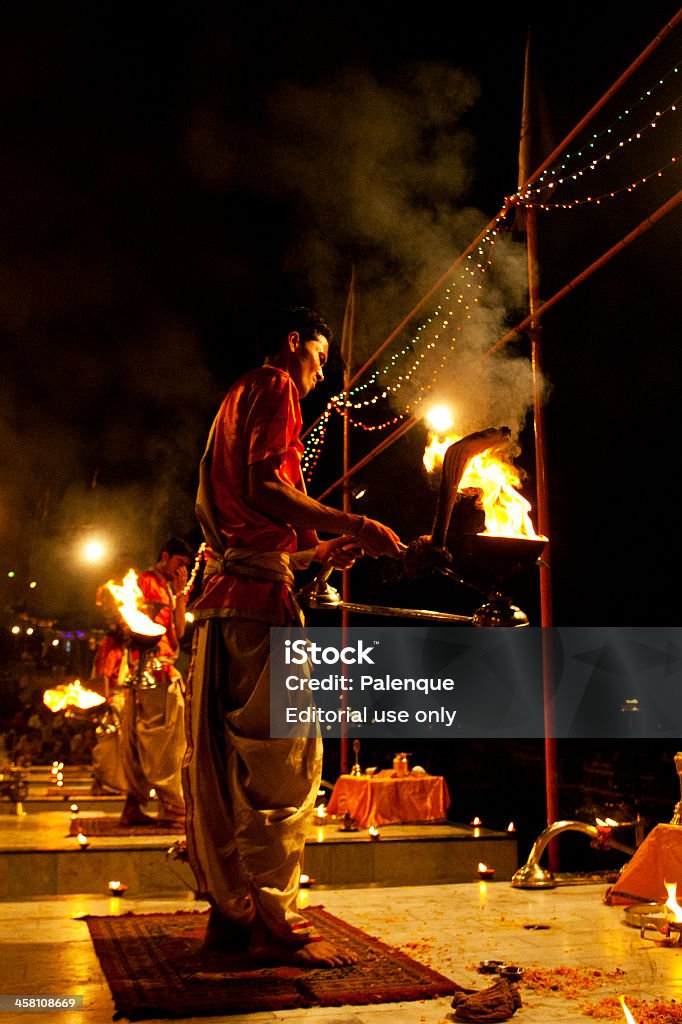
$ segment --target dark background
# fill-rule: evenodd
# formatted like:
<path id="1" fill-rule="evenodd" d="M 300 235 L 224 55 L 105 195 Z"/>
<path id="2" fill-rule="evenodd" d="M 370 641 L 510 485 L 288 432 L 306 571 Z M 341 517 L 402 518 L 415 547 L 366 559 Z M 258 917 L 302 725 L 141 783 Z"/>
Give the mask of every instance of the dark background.
<path id="1" fill-rule="evenodd" d="M 253 362 L 254 323 L 272 303 L 302 301 L 322 308 L 339 337 L 352 270 L 356 276 L 355 369 L 383 342 L 516 190 L 525 42 L 530 27 L 534 68 L 534 168 L 557 145 L 677 13 L 674 4 L 643 4 L 626 16 L 617 4 L 492 10 L 423 4 L 412 8 L 304 3 L 240 8 L 221 4 L 21 4 L 0 13 L 0 101 L 3 128 L 0 218 L 0 587 L 5 628 L 17 612 L 67 625 L 98 625 L 93 592 L 110 575 L 152 562 L 164 538 L 177 532 L 199 542 L 193 511 L 197 466 L 208 428 L 226 386 Z M 561 625 L 675 625 L 679 618 L 677 491 L 680 212 L 677 208 L 570 293 L 542 320 L 555 621 Z M 596 189 L 617 194 L 600 204 L 539 214 L 541 298 L 545 300 L 648 217 L 679 188 L 679 164 L 630 192 L 627 186 L 668 163 L 679 147 L 679 111 L 594 172 Z M 465 430 L 512 420 L 528 499 L 536 506 L 527 339 L 507 345 L 497 379 L 504 392 L 500 406 L 485 373 L 464 359 L 438 381 L 463 409 Z M 407 541 L 429 530 L 436 495 L 420 466 L 426 431 L 419 425 L 363 471 L 365 513 L 387 520 Z M 458 795 L 452 813 L 463 821 L 484 791 L 524 791 L 541 817 L 541 749 L 516 747 L 517 774 L 499 772 L 502 751 L 437 745 L 425 766 L 447 773 Z M 611 129 L 618 141 L 676 99 L 679 27 L 649 58 L 568 151 Z M 485 321 L 470 351 L 480 353 L 525 315 L 523 236 L 507 222 Z M 395 565 L 364 563 L 353 572 L 354 598 L 471 611 L 471 594 L 428 581 L 417 587 L 396 576 Z M 309 488 L 314 495 L 340 476 L 339 428 L 333 425 Z M 113 542 L 108 564 L 92 569 L 78 561 L 78 543 L 100 531 Z M 515 578 L 512 597 L 538 622 L 537 569 Z M 662 773 L 665 800 L 677 798 L 669 750 L 636 753 Z M 307 403 L 309 424 L 341 384 L 338 352 L 323 387 Z M 384 434 L 353 432 L 353 459 L 359 459 Z M 426 304 L 389 351 L 400 351 L 431 311 Z M 614 770 L 634 753 L 606 755 Z"/>

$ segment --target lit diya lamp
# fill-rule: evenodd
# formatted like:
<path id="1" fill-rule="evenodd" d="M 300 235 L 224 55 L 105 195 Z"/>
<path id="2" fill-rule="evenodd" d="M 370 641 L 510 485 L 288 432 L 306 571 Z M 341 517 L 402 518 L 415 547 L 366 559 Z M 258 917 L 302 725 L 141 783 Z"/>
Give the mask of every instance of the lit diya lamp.
<path id="1" fill-rule="evenodd" d="M 309 888 L 315 883 L 315 879 L 311 878 L 308 874 L 302 873 L 299 879 L 299 888 Z"/>
<path id="2" fill-rule="evenodd" d="M 507 827 L 507 832 L 510 833 L 515 833 L 516 830 L 514 821 L 510 821 Z"/>
<path id="3" fill-rule="evenodd" d="M 315 814 L 316 818 L 323 820 L 327 818 L 327 810 L 325 804 L 320 803 L 315 810 Z"/>
<path id="4" fill-rule="evenodd" d="M 380 838 L 380 832 L 375 825 L 371 825 L 368 830 L 368 838 L 372 841 L 378 841 Z"/>
<path id="5" fill-rule="evenodd" d="M 495 869 L 486 865 L 485 863 L 479 861 L 477 869 L 479 877 L 483 880 L 490 880 L 494 878 L 495 873 Z"/>
<path id="6" fill-rule="evenodd" d="M 108 883 L 108 891 L 113 896 L 122 896 L 127 890 L 128 886 L 124 883 L 118 880 L 110 880 Z"/>
<path id="7" fill-rule="evenodd" d="M 89 841 L 87 837 L 84 833 L 80 832 L 77 835 L 77 839 L 79 846 L 79 850 L 86 850 L 89 845 Z"/>
<path id="8" fill-rule="evenodd" d="M 474 837 L 479 838 L 481 833 L 480 828 L 482 823 L 480 818 L 476 815 L 473 820 L 469 823 L 473 826 L 474 831 L 473 832 Z"/>

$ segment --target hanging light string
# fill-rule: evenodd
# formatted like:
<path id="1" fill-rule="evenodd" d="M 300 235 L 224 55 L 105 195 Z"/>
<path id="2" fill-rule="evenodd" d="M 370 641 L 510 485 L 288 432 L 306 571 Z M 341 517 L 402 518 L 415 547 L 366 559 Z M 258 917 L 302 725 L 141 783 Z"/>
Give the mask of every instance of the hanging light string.
<path id="1" fill-rule="evenodd" d="M 413 335 L 402 348 L 394 353 L 385 365 L 375 371 L 366 383 L 332 397 L 319 421 L 309 434 L 302 460 L 302 468 L 308 484 L 321 454 L 332 412 L 347 417 L 352 427 L 368 432 L 383 430 L 395 425 L 405 418 L 415 404 L 419 404 L 433 388 L 452 351 L 456 348 L 458 331 L 464 322 L 472 319 L 484 285 L 479 278 L 492 266 L 494 252 L 486 253 L 486 246 L 494 247 L 500 224 L 509 212 L 505 210 L 500 215 L 491 229 L 481 240 L 475 252 L 466 257 L 469 264 L 446 289 L 443 302 L 416 329 Z M 399 403 L 399 412 L 392 408 L 381 423 L 369 423 L 366 417 L 369 410 L 383 402 L 392 402 L 411 381 L 418 369 L 423 368 L 434 354 L 439 355 L 428 381 L 420 386 L 418 398 Z M 411 354 L 415 355 L 411 364 L 406 369 L 401 365 Z M 442 345 L 441 330 L 446 332 L 446 346 Z"/>
<path id="2" fill-rule="evenodd" d="M 564 209 L 570 210 L 578 206 L 592 205 L 599 206 L 605 200 L 612 199 L 626 192 L 631 193 L 641 185 L 649 182 L 656 178 L 661 178 L 666 170 L 667 172 L 679 162 L 678 154 L 656 170 L 617 189 L 595 195 L 589 195 L 583 198 L 569 201 L 552 203 L 521 201 L 520 205 L 530 208 L 535 208 L 543 210 Z"/>
<path id="3" fill-rule="evenodd" d="M 476 281 L 477 270 L 482 276 L 492 264 L 492 259 L 486 259 L 486 245 L 494 246 L 496 236 L 508 214 L 517 206 L 535 207 L 542 210 L 571 209 L 577 206 L 598 205 L 603 201 L 633 190 L 661 175 L 680 161 L 677 155 L 650 173 L 616 189 L 578 199 L 550 202 L 539 198 L 548 190 L 577 181 L 655 129 L 663 117 L 677 112 L 681 97 L 658 111 L 637 130 L 598 157 L 594 155 L 602 141 L 610 142 L 615 129 L 619 128 L 679 70 L 677 64 L 599 133 L 595 133 L 587 146 L 565 156 L 563 162 L 545 170 L 531 187 L 506 197 L 502 210 L 491 229 L 480 242 L 475 255 L 471 252 L 457 282 L 453 281 L 446 289 L 443 301 L 416 329 L 412 337 L 379 369 L 375 370 L 366 383 L 333 396 L 320 420 L 308 437 L 302 461 L 303 472 L 308 482 L 321 455 L 332 413 L 345 416 L 352 427 L 367 432 L 376 432 L 397 424 L 422 403 L 434 387 L 458 341 L 458 332 L 474 314 L 483 286 L 481 280 Z M 430 377 L 419 389 L 416 398 L 401 400 L 403 390 L 430 361 L 434 364 Z M 380 423 L 367 422 L 367 411 L 383 402 L 396 403 L 401 407 L 397 414 L 393 408 Z M 586 157 L 585 149 L 592 152 L 590 160 L 577 170 L 566 170 L 571 162 Z M 404 363 L 411 355 L 412 363 L 405 368 Z M 429 360 L 433 354 L 439 358 Z"/>
<path id="4" fill-rule="evenodd" d="M 595 196 L 552 202 L 540 198 L 541 194 L 571 182 L 577 181 L 585 175 L 595 171 L 599 165 L 609 161 L 616 155 L 621 153 L 628 144 L 640 141 L 647 131 L 656 128 L 660 120 L 664 115 L 678 112 L 681 96 L 665 110 L 656 112 L 655 118 L 627 139 L 622 141 L 600 157 L 596 157 L 582 168 L 574 171 L 567 175 L 536 188 L 532 188 L 516 194 L 511 200 L 522 206 L 546 209 L 560 208 L 564 209 L 594 201 Z M 630 191 L 639 184 L 661 176 L 664 171 L 678 161 L 678 153 L 664 164 L 648 174 L 616 189 L 606 191 L 599 195 L 599 199 L 612 198 L 626 191 Z"/>
<path id="5" fill-rule="evenodd" d="M 538 192 L 547 187 L 552 187 L 557 183 L 549 181 L 559 174 L 559 180 L 568 167 L 571 161 L 589 156 L 588 150 L 597 150 L 600 140 L 604 139 L 608 142 L 616 130 L 621 128 L 626 120 L 637 110 L 640 105 L 651 98 L 655 92 L 663 86 L 667 80 L 679 73 L 679 65 L 675 65 L 653 86 L 645 91 L 632 105 L 624 110 L 605 128 L 601 131 L 593 134 L 590 141 L 574 152 L 566 154 L 562 162 L 546 169 L 535 181 L 532 189 L 524 191 L 523 186 L 519 189 L 517 193 L 509 198 L 512 202 L 516 200 L 517 196 L 529 195 L 534 191 Z M 642 132 L 646 127 L 651 125 L 651 116 L 642 123 L 638 132 L 631 133 L 628 142 L 637 140 Z M 679 98 L 662 111 L 656 110 L 655 118 L 660 118 L 662 114 L 675 109 L 675 105 L 679 103 Z M 574 172 L 568 170 L 568 174 L 571 178 Z"/>

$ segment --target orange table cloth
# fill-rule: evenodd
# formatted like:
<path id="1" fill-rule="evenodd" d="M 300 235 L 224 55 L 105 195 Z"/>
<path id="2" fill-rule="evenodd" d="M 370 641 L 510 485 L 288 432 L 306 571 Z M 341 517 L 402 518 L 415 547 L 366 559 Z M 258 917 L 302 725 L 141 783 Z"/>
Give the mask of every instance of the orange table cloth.
<path id="1" fill-rule="evenodd" d="M 439 776 L 421 775 L 393 776 L 391 771 L 373 776 L 341 775 L 334 786 L 327 809 L 330 815 L 344 816 L 347 812 L 362 827 L 401 823 L 423 822 L 445 820 L 450 800 L 449 792 L 444 778 Z"/>

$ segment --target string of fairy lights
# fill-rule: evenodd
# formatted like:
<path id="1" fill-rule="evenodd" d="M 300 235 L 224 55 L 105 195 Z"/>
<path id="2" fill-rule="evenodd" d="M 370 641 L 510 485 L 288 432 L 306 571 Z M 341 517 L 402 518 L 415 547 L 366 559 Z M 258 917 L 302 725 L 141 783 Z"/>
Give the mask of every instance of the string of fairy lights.
<path id="1" fill-rule="evenodd" d="M 433 391 L 452 352 L 456 350 L 462 329 L 475 315 L 484 290 L 484 277 L 493 265 L 497 235 L 510 227 L 510 215 L 517 207 L 534 208 L 542 211 L 569 210 L 579 207 L 595 207 L 637 190 L 679 167 L 679 154 L 674 154 L 651 170 L 610 189 L 559 199 L 556 190 L 588 179 L 599 169 L 615 163 L 630 147 L 644 140 L 662 124 L 667 125 L 679 111 L 681 96 L 658 105 L 652 115 L 641 109 L 679 74 L 679 63 L 675 65 L 576 151 L 566 153 L 561 161 L 548 168 L 529 186 L 521 186 L 517 192 L 505 198 L 502 210 L 474 251 L 466 256 L 459 271 L 445 289 L 443 299 L 416 328 L 411 337 L 362 383 L 333 396 L 318 421 L 308 435 L 302 461 L 304 477 L 309 485 L 320 458 L 333 414 L 345 417 L 351 428 L 368 433 L 380 432 L 396 426 L 415 412 Z M 628 129 L 637 113 L 642 113 L 637 127 Z M 388 410 L 377 419 L 377 410 L 387 404 Z M 419 371 L 424 379 L 414 384 Z M 411 398 L 405 390 L 410 385 Z M 624 128 L 625 136 L 617 138 Z"/>

